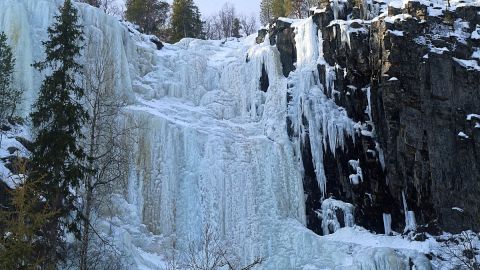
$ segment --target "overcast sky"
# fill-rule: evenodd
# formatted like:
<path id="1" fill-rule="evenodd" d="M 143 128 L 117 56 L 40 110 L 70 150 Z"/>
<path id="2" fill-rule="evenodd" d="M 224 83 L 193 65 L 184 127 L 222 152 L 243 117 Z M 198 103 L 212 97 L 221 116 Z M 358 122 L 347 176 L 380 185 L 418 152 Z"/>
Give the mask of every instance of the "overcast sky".
<path id="1" fill-rule="evenodd" d="M 260 0 L 229 0 L 231 1 L 223 0 L 193 0 L 199 8 L 203 16 L 208 16 L 214 14 L 219 11 L 224 4 L 228 2 L 234 5 L 238 13 L 249 15 L 254 12 L 258 18 L 259 10 Z M 170 4 L 173 0 L 169 0 Z"/>

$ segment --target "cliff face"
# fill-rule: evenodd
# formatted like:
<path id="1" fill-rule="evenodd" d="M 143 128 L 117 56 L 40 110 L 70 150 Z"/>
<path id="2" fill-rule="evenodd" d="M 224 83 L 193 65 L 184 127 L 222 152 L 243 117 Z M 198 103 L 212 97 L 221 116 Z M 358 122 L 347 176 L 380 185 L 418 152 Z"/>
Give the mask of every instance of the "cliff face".
<path id="1" fill-rule="evenodd" d="M 322 194 L 316 183 L 310 142 L 316 138 L 309 137 L 303 146 L 304 180 L 305 192 L 310 195 L 307 200 L 307 217 L 310 229 L 321 233 L 321 221 L 316 217 L 322 197 L 333 197 L 354 204 L 356 223 L 378 232 L 388 231 L 385 221 L 391 218 L 393 230 L 400 231 L 419 225 L 417 231 L 436 233 L 441 229 L 454 232 L 469 229 L 480 230 L 479 194 L 480 190 L 480 81 L 479 52 L 480 6 L 472 2 L 446 7 L 430 1 L 398 3 L 347 1 L 334 2 L 322 1 L 318 9 L 312 13 L 323 51 L 324 61 L 318 61 L 318 74 L 324 93 L 347 111 L 349 117 L 355 121 L 357 130 L 354 140 L 348 138 L 345 149 L 336 148 L 323 152 L 327 194 Z M 290 63 L 296 62 L 295 43 L 295 26 L 286 20 L 279 20 L 269 30 L 270 43 L 277 44 L 286 77 L 294 68 Z M 258 43 L 265 33 L 262 29 Z"/>

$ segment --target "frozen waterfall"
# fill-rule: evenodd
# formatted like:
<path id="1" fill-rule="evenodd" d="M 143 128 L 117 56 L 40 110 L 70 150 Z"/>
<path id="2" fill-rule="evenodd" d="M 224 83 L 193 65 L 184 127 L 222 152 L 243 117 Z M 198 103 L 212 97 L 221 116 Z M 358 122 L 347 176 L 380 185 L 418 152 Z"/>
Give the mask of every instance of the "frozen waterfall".
<path id="1" fill-rule="evenodd" d="M 115 88 L 127 101 L 124 123 L 136 123 L 143 127 L 135 131 L 129 165 L 129 176 L 119 185 L 110 205 L 111 214 L 102 221 L 103 229 L 115 236 L 116 243 L 128 258 L 132 269 L 155 269 L 163 267 L 165 253 L 174 240 L 181 247 L 193 239 L 200 239 L 204 225 L 211 226 L 235 251 L 245 263 L 260 255 L 266 258 L 260 269 L 407 269 L 409 257 L 415 261 L 416 269 L 429 269 L 429 263 L 406 245 L 402 247 L 410 252 L 399 253 L 393 249 L 317 236 L 305 227 L 305 200 L 302 182 L 303 174 L 300 150 L 306 132 L 316 139 L 312 144 L 316 174 L 321 188 L 325 192 L 325 175 L 322 162 L 324 149 L 342 147 L 345 136 L 353 137 L 354 125 L 343 110 L 324 94 L 324 87 L 319 82 L 316 64 L 323 61 L 321 37 L 311 19 L 295 22 L 298 57 L 297 70 L 288 78 L 283 77 L 277 48 L 267 43 L 256 45 L 253 36 L 241 40 L 209 41 L 186 39 L 159 50 L 144 36 L 98 10 L 84 4 L 77 4 L 86 30 L 87 44 L 108 43 L 112 60 L 118 71 Z M 0 30 L 5 31 L 15 51 L 17 66 L 15 84 L 26 91 L 22 111 L 26 116 L 40 85 L 41 77 L 29 64 L 43 57 L 41 42 L 47 38 L 46 32 L 61 0 L 1 0 L 0 5 Z M 259 91 L 263 65 L 268 74 L 269 86 L 267 92 Z M 293 141 L 288 137 L 286 120 L 292 118 L 297 137 Z M 352 209 L 348 206 L 345 221 L 352 227 Z M 308 118 L 309 127 L 302 126 L 302 114 Z M 294 98 L 288 103 L 287 92 Z M 287 90 L 288 83 L 296 86 Z M 334 77 L 330 81 L 333 88 Z"/>

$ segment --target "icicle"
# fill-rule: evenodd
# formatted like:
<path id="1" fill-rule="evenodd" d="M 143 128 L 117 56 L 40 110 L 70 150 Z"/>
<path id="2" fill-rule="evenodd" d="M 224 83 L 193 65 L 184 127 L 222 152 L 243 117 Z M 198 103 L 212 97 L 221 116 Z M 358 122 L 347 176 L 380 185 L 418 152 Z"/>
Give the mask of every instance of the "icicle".
<path id="1" fill-rule="evenodd" d="M 404 231 L 413 230 L 417 229 L 416 228 L 416 222 L 415 215 L 413 211 L 408 211 L 408 208 L 405 193 L 406 192 L 402 191 L 402 196 L 404 209 L 405 219 L 405 223 L 406 225 Z"/>
<path id="2" fill-rule="evenodd" d="M 402 191 L 402 197 L 404 212 L 406 216 L 407 210 L 407 204 L 406 200 L 405 193 L 406 192 Z"/>
<path id="3" fill-rule="evenodd" d="M 416 222 L 415 215 L 413 211 L 408 211 L 407 213 L 406 226 L 408 229 L 415 230 L 416 228 Z"/>
<path id="4" fill-rule="evenodd" d="M 391 230 L 391 214 L 383 213 L 383 217 L 384 229 L 385 235 L 390 235 L 392 231 Z"/>
<path id="5" fill-rule="evenodd" d="M 350 26 L 347 22 L 343 22 L 343 21 L 339 23 L 341 34 L 341 41 L 343 44 L 347 43 L 349 49 L 350 48 L 351 48 L 350 34 L 349 32 Z"/>
<path id="6" fill-rule="evenodd" d="M 334 21 L 335 20 L 339 19 L 338 18 L 339 9 L 339 5 L 338 0 L 334 0 L 333 3 Z"/>
<path id="7" fill-rule="evenodd" d="M 380 145 L 377 141 L 375 144 L 375 148 L 376 150 L 379 154 L 379 160 L 383 170 L 385 170 L 385 158 L 384 154 L 383 149 L 381 149 Z M 389 184 L 388 181 L 388 177 L 387 180 L 387 184 L 386 182 L 387 186 Z"/>
<path id="8" fill-rule="evenodd" d="M 325 63 L 325 86 L 325 93 L 328 97 L 329 96 L 331 95 L 331 91 L 334 87 L 334 82 L 336 78 L 334 70 L 334 68 Z"/>
<path id="9" fill-rule="evenodd" d="M 359 160 L 351 160 L 350 159 L 349 164 L 352 168 L 352 169 L 356 170 L 356 174 L 351 174 L 349 177 L 350 181 L 353 185 L 357 185 L 360 184 L 361 181 L 363 181 L 363 173 L 359 163 Z"/>
<path id="10" fill-rule="evenodd" d="M 300 69 L 304 66 L 310 64 L 314 64 L 318 58 L 319 48 L 318 49 L 319 43 L 316 37 L 318 30 L 316 25 L 313 21 L 312 16 L 303 22 L 295 26 L 295 38 L 297 58 L 297 69 Z"/>
<path id="11" fill-rule="evenodd" d="M 365 89 L 365 90 L 367 94 L 367 103 L 368 101 L 367 107 L 365 111 L 367 113 L 369 117 L 369 120 L 372 124 L 373 122 L 372 113 L 371 92 L 371 88 L 370 86 L 366 88 Z"/>

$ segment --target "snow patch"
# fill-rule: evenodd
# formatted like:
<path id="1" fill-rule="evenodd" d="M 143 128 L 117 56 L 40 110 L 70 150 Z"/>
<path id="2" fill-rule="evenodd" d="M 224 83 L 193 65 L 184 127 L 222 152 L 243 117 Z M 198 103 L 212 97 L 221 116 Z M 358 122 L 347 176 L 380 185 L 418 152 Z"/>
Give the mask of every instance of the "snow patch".
<path id="1" fill-rule="evenodd" d="M 458 211 L 458 212 L 462 213 L 465 211 L 461 208 L 457 207 L 452 207 L 452 210 Z"/>
<path id="2" fill-rule="evenodd" d="M 458 135 L 460 137 L 464 139 L 469 139 L 469 136 L 463 132 L 459 132 Z"/>
<path id="3" fill-rule="evenodd" d="M 395 30 L 387 30 L 387 32 L 393 35 L 398 36 L 402 36 L 402 37 L 404 36 L 404 32 L 403 31 Z"/>
<path id="4" fill-rule="evenodd" d="M 480 114 L 470 114 L 468 115 L 467 115 L 466 119 L 467 121 L 471 121 L 475 119 L 479 121 L 480 121 Z"/>

